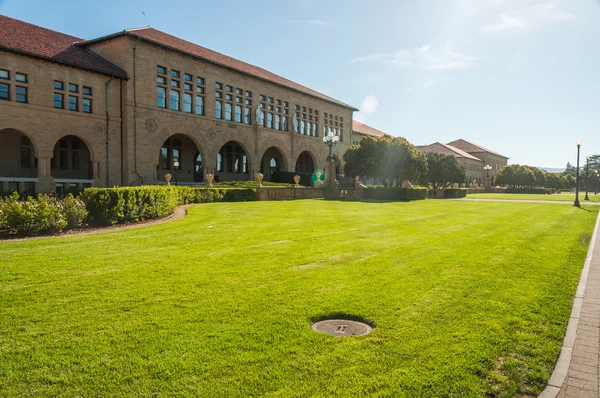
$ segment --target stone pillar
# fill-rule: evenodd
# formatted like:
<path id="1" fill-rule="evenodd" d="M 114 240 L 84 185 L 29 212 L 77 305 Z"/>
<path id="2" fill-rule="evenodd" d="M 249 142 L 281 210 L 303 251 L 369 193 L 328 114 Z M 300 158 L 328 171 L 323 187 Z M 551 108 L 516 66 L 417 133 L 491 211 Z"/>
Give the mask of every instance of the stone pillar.
<path id="1" fill-rule="evenodd" d="M 36 188 L 36 192 L 41 193 L 47 193 L 51 190 L 56 190 L 56 185 L 54 179 L 51 174 L 51 169 L 50 164 L 51 156 L 43 156 L 38 158 L 38 182 Z"/>

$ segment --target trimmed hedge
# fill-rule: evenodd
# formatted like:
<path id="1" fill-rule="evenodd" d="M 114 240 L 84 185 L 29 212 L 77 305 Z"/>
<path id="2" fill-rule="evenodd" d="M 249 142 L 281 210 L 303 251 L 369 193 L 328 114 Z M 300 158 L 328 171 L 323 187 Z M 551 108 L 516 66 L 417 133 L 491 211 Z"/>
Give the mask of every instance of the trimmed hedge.
<path id="1" fill-rule="evenodd" d="M 547 188 L 508 188 L 503 192 L 508 193 L 512 193 L 531 194 L 547 194 L 551 193 L 551 190 Z"/>
<path id="2" fill-rule="evenodd" d="M 390 201 L 399 201 L 422 200 L 426 199 L 428 193 L 428 189 L 424 187 L 406 188 L 382 188 L 365 188 L 363 192 L 363 200 Z"/>
<path id="3" fill-rule="evenodd" d="M 248 180 L 246 181 L 237 181 L 217 182 L 213 182 L 213 186 L 218 187 L 234 187 L 249 188 L 253 188 L 257 187 L 257 182 Z M 277 186 L 292 187 L 296 185 L 293 183 L 285 183 L 266 181 L 262 181 L 262 186 Z"/>
<path id="4" fill-rule="evenodd" d="M 104 188 L 89 188 L 84 191 L 81 196 L 86 205 L 89 212 L 89 220 L 95 224 L 102 225 L 112 225 L 122 223 L 130 223 L 167 216 L 172 213 L 173 209 L 178 205 L 194 203 L 256 201 L 256 189 L 250 188 L 198 188 L 183 186 L 141 186 L 139 187 Z"/>
<path id="5" fill-rule="evenodd" d="M 445 189 L 444 190 L 444 198 L 465 198 L 467 195 L 468 190 L 464 188 L 455 189 L 453 188 L 447 188 Z"/>
<path id="6" fill-rule="evenodd" d="M 9 234 L 15 234 L 21 236 L 28 236 L 59 233 L 66 229 L 71 229 L 82 225 L 85 221 L 88 215 L 85 205 L 80 199 L 76 199 L 70 194 L 65 198 L 61 200 L 57 200 L 46 195 L 40 194 L 35 198 L 29 196 L 27 200 L 21 201 L 18 193 L 14 193 L 6 199 L 0 199 L 0 229 L 7 230 Z"/>

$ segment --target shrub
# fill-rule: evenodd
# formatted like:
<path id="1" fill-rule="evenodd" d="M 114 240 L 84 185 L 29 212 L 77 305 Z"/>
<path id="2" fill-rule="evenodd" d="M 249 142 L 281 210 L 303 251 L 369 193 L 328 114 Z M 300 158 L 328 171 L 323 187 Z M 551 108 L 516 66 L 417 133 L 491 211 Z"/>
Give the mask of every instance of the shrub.
<path id="1" fill-rule="evenodd" d="M 550 189 L 544 188 L 508 188 L 504 191 L 507 193 L 512 193 L 531 194 L 548 194 L 552 192 Z"/>
<path id="2" fill-rule="evenodd" d="M 83 225 L 86 220 L 88 216 L 88 212 L 85 203 L 81 200 L 76 198 L 70 193 L 66 198 L 59 202 L 63 206 L 63 211 L 67 221 L 67 228 L 70 229 Z"/>
<path id="3" fill-rule="evenodd" d="M 428 189 L 423 187 L 417 187 L 413 188 L 364 188 L 363 198 L 366 200 L 391 201 L 399 201 L 422 200 L 427 197 Z"/>
<path id="4" fill-rule="evenodd" d="M 213 182 L 213 186 L 220 187 L 257 187 L 257 182 L 255 181 L 245 180 L 247 181 L 237 181 L 217 182 Z M 266 181 L 262 181 L 262 186 L 281 186 L 292 187 L 296 184 L 292 183 L 276 182 Z"/>
<path id="5" fill-rule="evenodd" d="M 444 198 L 464 198 L 467 196 L 467 192 L 468 190 L 463 188 L 455 189 L 451 188 L 448 188 L 444 189 Z"/>
<path id="6" fill-rule="evenodd" d="M 1 202 L 0 217 L 0 226 L 7 228 L 10 232 L 21 236 L 57 233 L 62 231 L 68 227 L 67 212 L 62 202 L 41 194 L 36 198 L 30 197 L 25 201 L 19 201 L 19 193 L 15 193 Z M 72 201 L 78 201 L 73 198 Z"/>
<path id="7" fill-rule="evenodd" d="M 112 225 L 120 223 L 131 223 L 166 216 L 170 214 L 176 206 L 183 204 L 217 202 L 235 202 L 256 200 L 256 190 L 252 188 L 199 188 L 183 186 L 144 186 L 140 187 L 104 188 L 88 188 L 82 193 L 82 198 L 86 205 L 89 212 L 89 220 L 95 224 L 106 225 Z"/>

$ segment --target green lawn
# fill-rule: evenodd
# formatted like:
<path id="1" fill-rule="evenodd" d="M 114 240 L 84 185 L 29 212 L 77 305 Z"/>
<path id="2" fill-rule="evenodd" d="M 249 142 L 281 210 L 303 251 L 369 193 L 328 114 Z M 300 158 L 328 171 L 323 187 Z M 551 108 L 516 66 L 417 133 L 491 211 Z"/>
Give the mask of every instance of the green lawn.
<path id="1" fill-rule="evenodd" d="M 491 199 L 514 200 L 532 200 L 555 201 L 575 202 L 575 194 L 566 193 L 545 195 L 541 194 L 518 194 L 496 193 L 478 193 L 476 194 L 469 194 L 466 198 L 477 199 Z M 587 195 L 591 202 L 600 202 L 600 194 L 596 195 L 592 192 Z M 582 204 L 585 204 L 584 197 L 585 199 L 585 192 L 579 194 L 579 199 Z"/>
<path id="2" fill-rule="evenodd" d="M 346 203 L 334 201 L 309 200 L 288 202 L 215 203 L 193 206 L 185 219 L 139 229 L 95 235 L 0 243 L 0 396 L 118 396 L 293 397 L 320 396 L 461 397 L 534 395 L 543 389 L 558 355 L 598 209 L 539 204 L 444 201 L 425 201 L 406 203 Z M 363 337 L 337 338 L 311 331 L 310 321 L 335 312 L 364 317 L 377 325 L 372 334 Z"/>

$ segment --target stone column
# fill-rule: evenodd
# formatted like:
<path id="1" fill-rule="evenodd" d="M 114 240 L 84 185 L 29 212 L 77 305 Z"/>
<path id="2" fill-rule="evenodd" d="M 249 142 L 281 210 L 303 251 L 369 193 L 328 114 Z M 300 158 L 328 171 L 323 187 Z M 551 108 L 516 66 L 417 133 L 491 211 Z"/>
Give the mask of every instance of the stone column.
<path id="1" fill-rule="evenodd" d="M 51 156 L 47 155 L 43 155 L 40 157 L 38 157 L 38 168 L 37 172 L 38 182 L 36 188 L 37 193 L 48 193 L 51 189 L 54 190 L 56 189 L 56 185 L 54 179 L 51 174 Z"/>

